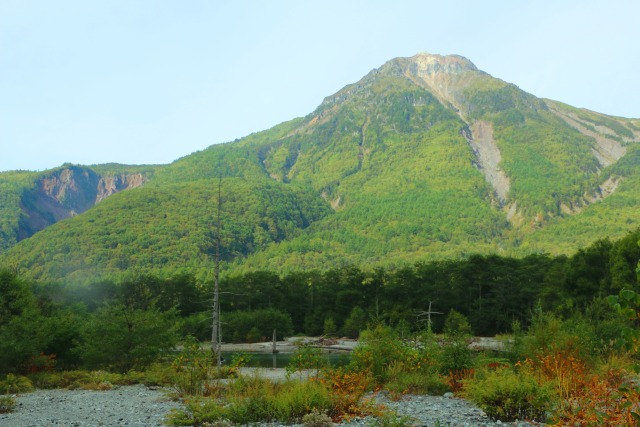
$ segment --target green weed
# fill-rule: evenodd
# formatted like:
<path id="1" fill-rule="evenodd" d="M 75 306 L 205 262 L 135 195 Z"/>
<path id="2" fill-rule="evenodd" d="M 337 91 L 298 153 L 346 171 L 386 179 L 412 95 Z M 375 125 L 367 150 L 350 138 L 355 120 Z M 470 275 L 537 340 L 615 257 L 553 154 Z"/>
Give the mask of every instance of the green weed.
<path id="1" fill-rule="evenodd" d="M 16 404 L 16 403 L 15 399 L 11 397 L 6 396 L 4 397 L 0 397 L 0 413 L 8 413 L 12 412 Z"/>
<path id="2" fill-rule="evenodd" d="M 0 381 L 0 394 L 6 394 L 21 393 L 33 391 L 34 387 L 30 379 L 26 377 L 12 374 L 7 374 L 4 380 Z"/>

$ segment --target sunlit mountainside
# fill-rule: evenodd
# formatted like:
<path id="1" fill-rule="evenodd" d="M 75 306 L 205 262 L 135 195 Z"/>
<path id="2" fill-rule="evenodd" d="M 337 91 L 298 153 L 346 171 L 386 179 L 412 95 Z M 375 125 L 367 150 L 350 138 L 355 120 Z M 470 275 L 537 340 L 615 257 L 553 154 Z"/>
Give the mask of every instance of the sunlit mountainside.
<path id="1" fill-rule="evenodd" d="M 640 225 L 640 120 L 614 117 L 539 98 L 477 69 L 470 61 L 462 57 L 419 54 L 413 57 L 394 59 L 326 99 L 308 115 L 228 143 L 212 146 L 167 165 L 147 166 L 102 165 L 94 166 L 64 166 L 45 172 L 6 172 L 0 174 L 0 261 L 39 279 L 85 282 L 139 271 L 165 275 L 185 270 L 207 275 L 211 264 L 219 191 L 225 267 L 226 271 L 324 269 L 352 263 L 365 269 L 482 253 L 522 256 L 533 253 L 570 253 L 601 238 L 619 238 Z"/>

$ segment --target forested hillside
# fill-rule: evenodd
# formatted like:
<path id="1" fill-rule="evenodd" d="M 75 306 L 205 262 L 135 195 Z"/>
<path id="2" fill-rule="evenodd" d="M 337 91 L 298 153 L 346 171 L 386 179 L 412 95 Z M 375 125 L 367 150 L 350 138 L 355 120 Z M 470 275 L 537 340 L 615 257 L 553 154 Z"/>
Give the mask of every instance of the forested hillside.
<path id="1" fill-rule="evenodd" d="M 394 328 L 405 336 L 427 329 L 428 312 L 431 308 L 432 331 L 443 332 L 447 315 L 453 311 L 468 319 L 473 334 L 486 336 L 527 329 L 537 314 L 546 313 L 564 319 L 579 335 L 581 345 L 588 349 L 607 348 L 619 338 L 621 329 L 629 322 L 611 309 L 604 298 L 619 293 L 621 289 L 639 291 L 640 283 L 636 270 L 640 257 L 640 229 L 616 241 L 599 240 L 570 256 L 531 255 L 521 259 L 494 255 L 473 255 L 467 259 L 421 262 L 396 269 L 377 268 L 371 271 L 351 266 L 293 272 L 280 275 L 268 270 L 226 275 L 220 283 L 224 342 L 242 342 L 266 339 L 276 327 L 279 337 L 300 333 L 314 335 L 322 334 L 355 337 L 369 326 L 383 324 Z M 130 334 L 141 345 L 147 342 L 146 332 L 156 340 L 164 339 L 168 330 L 178 331 L 180 336 L 192 335 L 203 341 L 211 339 L 211 282 L 202 283 L 191 273 L 177 273 L 163 278 L 151 275 L 133 274 L 119 281 L 101 280 L 84 285 L 27 280 L 15 271 L 0 268 L 0 366 L 6 370 L 24 367 L 32 354 L 55 355 L 57 366 L 64 369 L 73 368 L 81 362 L 91 367 L 108 365 L 125 370 L 136 360 L 126 346 L 128 341 L 118 341 L 105 348 L 102 334 Z M 118 333 L 112 324 L 121 325 Z"/>
<path id="2" fill-rule="evenodd" d="M 130 166 L 110 164 L 88 167 L 67 164 L 58 168 L 43 172 L 13 171 L 0 173 L 0 255 L 19 241 L 23 240 L 63 219 L 75 216 L 88 210 L 104 199 L 124 189 L 139 187 L 145 183 L 153 173 L 153 166 Z"/>
<path id="3" fill-rule="evenodd" d="M 601 238 L 619 238 L 640 225 L 640 120 L 613 117 L 538 98 L 481 71 L 463 57 L 420 54 L 413 57 L 394 59 L 328 98 L 311 114 L 229 143 L 212 146 L 163 166 L 135 167 L 111 165 L 84 167 L 67 165 L 44 173 L 0 173 L 1 219 L 1 264 L 13 266 L 33 278 L 88 283 L 100 279 L 127 277 L 134 272 L 168 277 L 178 271 L 186 271 L 205 281 L 211 270 L 211 247 L 216 235 L 215 212 L 220 205 L 225 275 L 265 270 L 280 274 L 309 269 L 322 271 L 349 265 L 369 271 L 377 267 L 401 267 L 424 261 L 465 258 L 475 253 L 522 257 L 544 253 L 569 255 Z M 100 186 L 109 177 L 120 177 L 121 186 Z"/>

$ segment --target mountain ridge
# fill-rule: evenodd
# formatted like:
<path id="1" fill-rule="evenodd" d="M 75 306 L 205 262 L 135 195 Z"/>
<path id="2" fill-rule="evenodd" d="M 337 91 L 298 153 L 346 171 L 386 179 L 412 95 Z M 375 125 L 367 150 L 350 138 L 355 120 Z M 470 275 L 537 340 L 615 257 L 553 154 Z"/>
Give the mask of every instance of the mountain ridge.
<path id="1" fill-rule="evenodd" d="M 428 259 L 463 256 L 472 252 L 517 254 L 574 250 L 587 238 L 615 237 L 640 225 L 640 179 L 636 168 L 640 163 L 640 120 L 613 117 L 538 98 L 480 70 L 465 57 L 424 54 L 393 59 L 329 96 L 312 113 L 226 144 L 215 145 L 167 164 L 144 168 L 120 166 L 119 173 L 142 173 L 148 178 L 138 187 L 108 196 L 111 225 L 92 214 L 93 207 L 21 242 L 5 243 L 6 253 L 0 260 L 39 272 L 33 275 L 54 279 L 81 276 L 84 268 L 94 277 L 125 274 L 132 269 L 165 272 L 183 265 L 201 269 L 209 263 L 213 229 L 211 215 L 216 186 L 221 183 L 224 220 L 228 223 L 225 238 L 233 248 L 225 256 L 228 272 L 265 268 L 281 271 L 303 268 L 325 268 L 335 264 L 394 265 Z M 37 251 L 47 244 L 54 247 L 52 255 L 41 259 L 42 268 L 27 260 L 39 259 Z M 115 225 L 137 231 L 120 239 Z M 152 212 L 149 202 L 165 212 L 165 218 Z M 12 232 L 11 222 L 0 224 L 6 236 Z M 171 222 L 179 219 L 186 225 L 182 233 Z M 82 234 L 83 240 L 76 252 L 73 239 Z M 103 231 L 90 230 L 99 222 Z M 198 221 L 185 216 L 187 209 Z M 595 214 L 602 226 L 592 223 Z M 58 245 L 60 262 L 54 260 Z M 589 224 L 580 218 L 593 218 Z"/>

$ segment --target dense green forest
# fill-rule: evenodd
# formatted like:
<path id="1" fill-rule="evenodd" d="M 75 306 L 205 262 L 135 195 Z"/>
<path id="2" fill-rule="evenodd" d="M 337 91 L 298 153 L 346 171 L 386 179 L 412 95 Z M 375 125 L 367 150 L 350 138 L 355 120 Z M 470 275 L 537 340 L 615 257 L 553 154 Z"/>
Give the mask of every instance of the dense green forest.
<path id="1" fill-rule="evenodd" d="M 464 260 L 422 262 L 396 269 L 378 268 L 369 272 L 352 265 L 323 271 L 298 271 L 280 275 L 270 271 L 261 271 L 225 276 L 221 279 L 223 342 L 265 340 L 276 327 L 280 336 L 301 334 L 357 337 L 361 330 L 373 325 L 386 324 L 405 334 L 426 329 L 425 311 L 430 307 L 434 311 L 432 328 L 436 333 L 443 330 L 446 314 L 453 310 L 467 317 L 474 335 L 486 336 L 511 332 L 513 325 L 527 327 L 535 311 L 551 312 L 563 319 L 574 319 L 591 324 L 598 333 L 592 338 L 599 341 L 616 340 L 623 321 L 606 305 L 605 298 L 624 289 L 640 291 L 637 269 L 640 258 L 640 229 L 617 241 L 600 240 L 570 256 L 531 255 L 520 259 L 493 255 L 474 255 Z M 146 363 L 174 344 L 178 338 L 190 335 L 206 341 L 211 337 L 211 282 L 199 282 L 191 271 L 166 278 L 135 274 L 120 282 L 102 281 L 86 285 L 57 282 L 34 282 L 26 279 L 17 271 L 4 268 L 0 274 L 0 363 L 4 371 L 24 371 L 31 364 L 44 363 L 54 357 L 59 368 L 100 367 L 124 371 Z M 130 352 L 131 347 L 147 349 L 140 353 Z"/>
<path id="2" fill-rule="evenodd" d="M 33 186 L 35 179 L 36 173 L 30 172 L 6 172 L 0 173 L 0 255 L 13 246 L 20 240 L 19 229 L 19 225 L 22 213 L 19 207 L 22 195 L 25 190 Z"/>

